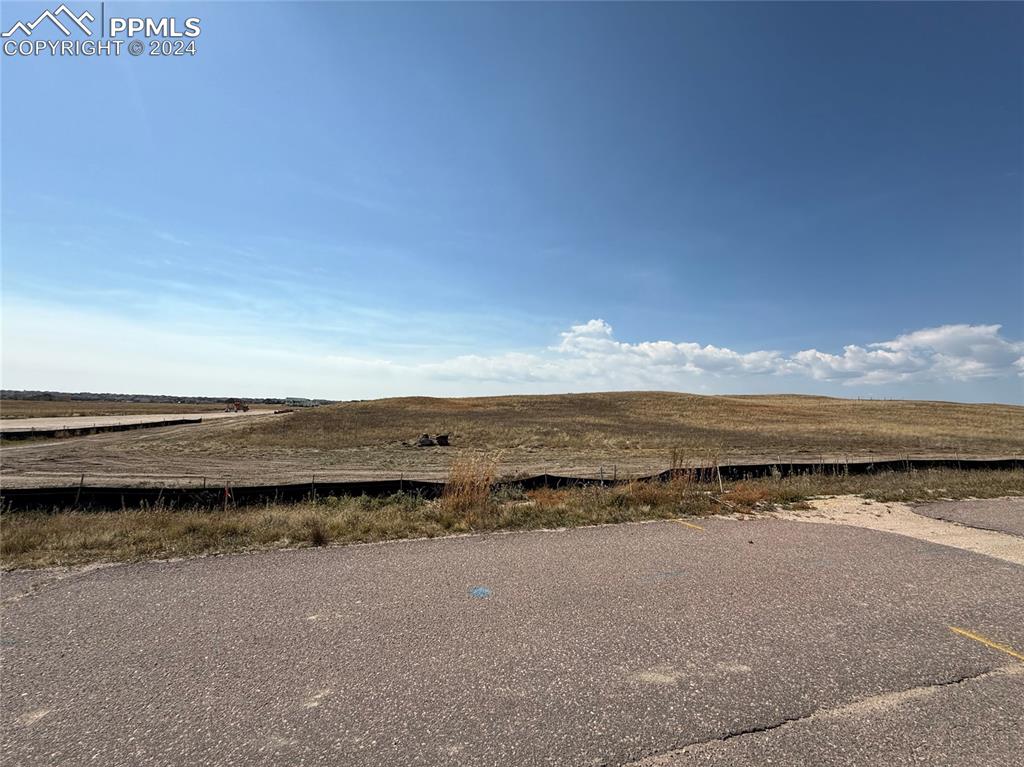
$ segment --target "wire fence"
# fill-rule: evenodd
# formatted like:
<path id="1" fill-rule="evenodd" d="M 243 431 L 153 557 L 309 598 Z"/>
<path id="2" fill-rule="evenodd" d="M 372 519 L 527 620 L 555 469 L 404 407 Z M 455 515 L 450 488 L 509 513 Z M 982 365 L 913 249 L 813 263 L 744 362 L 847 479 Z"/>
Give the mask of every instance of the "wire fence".
<path id="1" fill-rule="evenodd" d="M 304 501 L 327 496 L 385 496 L 397 493 L 408 493 L 436 499 L 444 492 L 445 482 L 399 478 L 391 479 L 339 481 L 317 481 L 314 474 L 309 482 L 278 484 L 236 485 L 229 482 L 171 486 L 90 486 L 83 474 L 78 483 L 72 486 L 0 489 L 0 507 L 5 512 L 61 508 L 98 509 L 124 509 L 158 505 L 166 507 L 207 507 Z M 498 481 L 496 487 L 518 487 L 524 490 L 663 481 L 684 475 L 695 482 L 715 482 L 814 474 L 822 475 L 865 474 L 936 469 L 987 470 L 1024 469 L 1024 459 L 922 459 L 908 458 L 892 460 L 847 462 L 787 462 L 744 464 L 717 464 L 688 468 L 677 468 L 639 477 L 619 477 L 616 472 L 588 477 L 541 474 Z"/>

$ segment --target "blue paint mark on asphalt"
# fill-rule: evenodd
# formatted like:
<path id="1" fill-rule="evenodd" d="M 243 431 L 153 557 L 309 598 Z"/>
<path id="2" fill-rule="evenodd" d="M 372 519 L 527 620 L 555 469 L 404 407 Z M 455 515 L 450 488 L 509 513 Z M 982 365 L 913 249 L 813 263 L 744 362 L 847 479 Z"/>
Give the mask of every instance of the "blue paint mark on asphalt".
<path id="1" fill-rule="evenodd" d="M 491 591 L 489 588 L 481 586 L 475 586 L 469 590 L 470 595 L 475 598 L 485 599 L 491 597 Z"/>

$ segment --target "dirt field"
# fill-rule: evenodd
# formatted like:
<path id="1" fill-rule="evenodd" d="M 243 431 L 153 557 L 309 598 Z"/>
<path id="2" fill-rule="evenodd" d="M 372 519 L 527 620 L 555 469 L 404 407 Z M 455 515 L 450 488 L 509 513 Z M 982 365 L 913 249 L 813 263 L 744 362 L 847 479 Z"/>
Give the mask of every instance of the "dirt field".
<path id="1" fill-rule="evenodd" d="M 494 451 L 567 449 L 590 452 L 666 451 L 679 447 L 696 454 L 711 450 L 735 456 L 786 454 L 812 455 L 863 452 L 952 454 L 957 451 L 976 453 L 1002 452 L 1024 447 L 1024 407 L 907 401 L 849 400 L 801 396 L 712 397 L 662 392 L 611 393 L 443 399 L 435 398 L 404 398 L 348 403 L 297 413 L 293 418 L 265 424 L 232 436 L 233 444 L 266 447 L 339 449 L 354 446 L 378 446 L 414 437 L 421 432 L 450 432 L 458 445 Z"/>
<path id="2" fill-rule="evenodd" d="M 0 402 L 0 419 L 47 418 L 63 418 L 76 417 L 191 413 L 202 412 L 216 412 L 225 410 L 225 403 L 198 404 L 192 403 L 154 403 L 99 401 L 59 401 L 3 399 Z"/>
<path id="3" fill-rule="evenodd" d="M 5 419 L 0 426 L 4 432 L 20 432 L 36 430 L 51 431 L 61 429 L 73 430 L 94 427 L 107 427 L 121 425 L 163 423 L 169 421 L 184 419 L 193 420 L 216 420 L 230 418 L 242 418 L 273 414 L 273 409 L 251 409 L 244 412 L 202 411 L 159 414 L 135 414 L 102 416 L 98 415 L 71 417 L 40 417 L 16 419 Z"/>
<path id="4" fill-rule="evenodd" d="M 444 479 L 453 458 L 476 454 L 497 455 L 500 473 L 507 475 L 547 472 L 584 476 L 637 475 L 667 468 L 676 449 L 690 462 L 849 460 L 913 457 L 1015 457 L 1024 455 L 1024 407 L 904 401 L 865 401 L 796 396 L 707 397 L 666 393 L 599 394 L 457 399 L 410 398 L 345 403 L 280 415 L 103 435 L 0 448 L 0 477 L 6 487 L 73 484 L 83 475 L 87 484 L 159 484 L 214 483 L 254 484 L 370 478 Z M 452 434 L 451 448 L 417 448 L 406 445 L 423 432 Z"/>

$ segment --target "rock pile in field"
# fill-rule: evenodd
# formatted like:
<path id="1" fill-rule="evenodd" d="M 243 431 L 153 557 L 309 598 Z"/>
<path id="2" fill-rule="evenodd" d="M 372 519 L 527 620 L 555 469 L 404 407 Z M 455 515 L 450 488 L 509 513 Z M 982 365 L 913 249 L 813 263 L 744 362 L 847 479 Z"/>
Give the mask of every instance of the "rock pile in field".
<path id="1" fill-rule="evenodd" d="M 429 434 L 423 433 L 413 444 L 417 447 L 450 446 L 449 438 L 449 434 L 442 434 L 435 437 L 431 438 Z"/>

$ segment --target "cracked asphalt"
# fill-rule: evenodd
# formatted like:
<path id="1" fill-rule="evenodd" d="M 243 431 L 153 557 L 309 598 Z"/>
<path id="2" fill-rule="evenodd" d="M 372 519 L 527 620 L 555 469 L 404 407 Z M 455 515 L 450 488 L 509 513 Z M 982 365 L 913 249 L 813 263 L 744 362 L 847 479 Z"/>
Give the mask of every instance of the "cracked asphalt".
<path id="1" fill-rule="evenodd" d="M 1020 652 L 1024 645 L 1024 568 L 1009 562 L 884 532 L 773 519 L 744 520 L 699 519 L 702 530 L 667 522 L 276 552 L 100 568 L 85 572 L 15 572 L 2 576 L 2 750 L 4 765 L 424 765 L 959 764 L 1018 765 L 1024 748 L 1024 663 L 1005 652 L 949 630 L 953 625 Z"/>
<path id="2" fill-rule="evenodd" d="M 1024 690 L 1024 663 L 979 676 L 883 696 L 741 736 L 708 742 L 634 763 L 633 767 L 691 767 L 705 765 L 746 767 L 764 762 L 800 765 L 864 765 L 923 764 L 932 767 L 962 765 L 1019 765 L 1023 747 L 1024 709 L 1020 703 Z"/>

